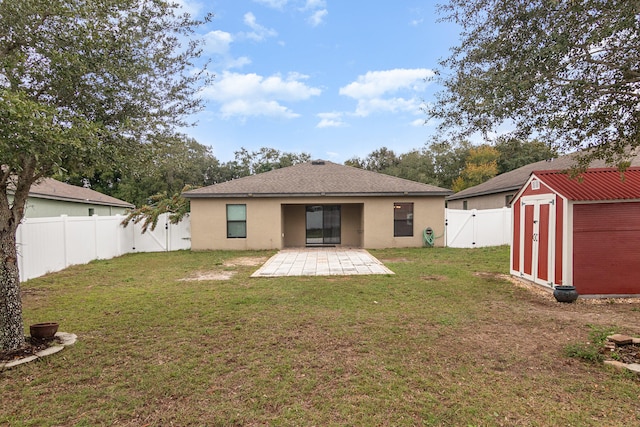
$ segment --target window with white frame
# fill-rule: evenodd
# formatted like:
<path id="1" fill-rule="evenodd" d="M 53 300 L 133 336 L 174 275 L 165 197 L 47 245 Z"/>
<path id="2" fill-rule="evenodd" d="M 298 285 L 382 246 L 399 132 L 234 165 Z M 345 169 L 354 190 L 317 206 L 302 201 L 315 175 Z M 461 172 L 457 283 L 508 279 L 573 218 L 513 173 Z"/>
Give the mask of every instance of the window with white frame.
<path id="1" fill-rule="evenodd" d="M 246 223 L 246 204 L 226 204 L 227 214 L 227 238 L 247 238 Z"/>

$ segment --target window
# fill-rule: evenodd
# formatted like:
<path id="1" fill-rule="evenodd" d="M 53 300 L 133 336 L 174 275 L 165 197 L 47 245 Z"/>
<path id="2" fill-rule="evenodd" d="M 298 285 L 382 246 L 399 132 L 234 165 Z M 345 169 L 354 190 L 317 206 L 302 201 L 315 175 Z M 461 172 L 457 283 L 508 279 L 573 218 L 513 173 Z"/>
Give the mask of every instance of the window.
<path id="1" fill-rule="evenodd" d="M 510 194 L 505 196 L 505 207 L 509 207 L 510 205 L 510 203 L 514 195 L 512 194 Z"/>
<path id="2" fill-rule="evenodd" d="M 230 204 L 226 206 L 227 210 L 227 238 L 246 238 L 246 204 Z"/>
<path id="3" fill-rule="evenodd" d="M 468 203 L 465 199 L 465 201 L 463 201 L 463 210 L 468 210 Z"/>
<path id="4" fill-rule="evenodd" d="M 95 213 L 95 209 L 93 208 L 88 208 L 88 214 L 89 216 L 93 216 Z"/>
<path id="5" fill-rule="evenodd" d="M 413 203 L 394 203 L 394 237 L 413 236 Z"/>

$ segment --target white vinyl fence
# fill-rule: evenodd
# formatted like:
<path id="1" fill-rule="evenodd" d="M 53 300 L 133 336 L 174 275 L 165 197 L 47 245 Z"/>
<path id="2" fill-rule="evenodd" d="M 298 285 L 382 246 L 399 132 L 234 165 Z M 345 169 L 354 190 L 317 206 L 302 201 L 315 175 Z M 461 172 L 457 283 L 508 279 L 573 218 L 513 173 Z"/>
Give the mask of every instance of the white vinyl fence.
<path id="1" fill-rule="evenodd" d="M 446 209 L 446 243 L 448 247 L 465 248 L 471 248 L 489 246 L 497 246 L 510 244 L 511 240 L 511 209 L 507 207 L 498 209 L 476 210 L 460 210 Z"/>
<path id="2" fill-rule="evenodd" d="M 17 231 L 17 247 L 21 282 L 52 272 L 61 270 L 71 265 L 87 263 L 96 259 L 108 259 L 132 252 L 154 252 L 190 249 L 190 222 L 188 217 L 178 224 L 170 224 L 165 213 L 160 219 L 154 231 L 148 230 L 142 235 L 142 224 L 130 224 L 125 228 L 121 224 L 124 217 L 119 215 L 110 216 L 72 217 L 65 216 L 46 218 L 34 218 L 24 219 Z"/>

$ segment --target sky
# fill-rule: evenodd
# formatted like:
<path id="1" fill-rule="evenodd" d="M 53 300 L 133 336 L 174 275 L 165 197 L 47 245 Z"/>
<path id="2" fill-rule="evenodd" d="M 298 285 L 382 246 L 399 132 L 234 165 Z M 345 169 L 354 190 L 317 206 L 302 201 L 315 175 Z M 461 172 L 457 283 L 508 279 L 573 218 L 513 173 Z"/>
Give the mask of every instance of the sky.
<path id="1" fill-rule="evenodd" d="M 199 17 L 207 13 L 214 13 L 212 21 L 199 29 L 199 35 L 205 41 L 202 59 L 210 61 L 206 69 L 216 77 L 200 92 L 206 108 L 191 118 L 197 125 L 183 130 L 200 143 L 211 147 L 214 156 L 222 162 L 233 160 L 235 151 L 243 147 L 252 152 L 266 146 L 283 152 L 308 153 L 312 159 L 322 159 L 340 163 L 354 157 L 365 157 L 374 150 L 385 147 L 399 154 L 424 147 L 436 130 L 435 123 L 429 122 L 421 107 L 433 100 L 440 87 L 427 79 L 433 76 L 439 60 L 448 56 L 450 48 L 458 43 L 458 29 L 453 24 L 437 22 L 436 1 L 426 0 L 367 1 L 359 0 L 180 0 L 183 10 Z"/>

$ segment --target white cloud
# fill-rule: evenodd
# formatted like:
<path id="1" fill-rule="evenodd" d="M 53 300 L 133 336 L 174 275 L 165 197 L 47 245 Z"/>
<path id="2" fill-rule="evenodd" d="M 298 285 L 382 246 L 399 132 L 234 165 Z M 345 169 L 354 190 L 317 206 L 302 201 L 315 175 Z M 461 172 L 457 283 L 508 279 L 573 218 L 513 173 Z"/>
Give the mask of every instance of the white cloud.
<path id="1" fill-rule="evenodd" d="M 248 74 L 242 74 L 225 71 L 214 80 L 214 84 L 202 90 L 202 97 L 220 103 L 220 111 L 225 118 L 236 116 L 246 117 L 251 116 L 266 116 L 286 118 L 298 117 L 298 115 L 286 107 L 279 102 L 292 102 L 303 101 L 311 97 L 320 95 L 320 89 L 309 86 L 304 83 L 308 76 L 297 73 L 290 73 L 286 78 L 276 75 L 264 77 L 254 73 Z"/>
<path id="2" fill-rule="evenodd" d="M 318 128 L 343 127 L 347 126 L 347 123 L 342 120 L 343 113 L 335 112 L 329 113 L 320 113 L 316 115 L 322 120 L 315 126 Z"/>
<path id="3" fill-rule="evenodd" d="M 277 32 L 273 29 L 268 28 L 263 26 L 258 23 L 254 14 L 249 12 L 244 15 L 244 22 L 247 26 L 253 30 L 253 31 L 245 33 L 241 33 L 246 37 L 259 42 L 265 40 L 266 38 L 273 37 L 277 36 Z"/>
<path id="4" fill-rule="evenodd" d="M 192 18 L 198 16 L 203 6 L 202 4 L 196 1 L 186 0 L 173 0 L 177 4 L 179 10 L 184 13 L 188 13 Z"/>
<path id="5" fill-rule="evenodd" d="M 247 57 L 243 56 L 242 57 L 234 58 L 228 58 L 224 61 L 223 65 L 225 69 L 238 68 L 242 68 L 243 66 L 251 64 L 251 59 Z"/>
<path id="6" fill-rule="evenodd" d="M 312 10 L 324 8 L 326 7 L 326 1 L 324 0 L 307 0 L 304 7 L 303 6 L 302 10 Z"/>
<path id="7" fill-rule="evenodd" d="M 424 79 L 434 75 L 434 71 L 427 69 L 395 69 L 382 71 L 371 71 L 358 77 L 356 81 L 340 88 L 339 93 L 357 100 L 358 102 L 354 115 L 365 117 L 376 112 L 388 112 L 392 113 L 407 112 L 419 114 L 422 101 L 415 94 L 424 90 L 430 84 Z M 401 92 L 402 96 L 391 96 Z"/>
<path id="8" fill-rule="evenodd" d="M 373 113 L 382 112 L 397 113 L 402 112 L 419 113 L 420 111 L 421 100 L 415 97 L 410 99 L 400 98 L 394 98 L 386 99 L 380 98 L 362 99 L 358 100 L 358 104 L 355 113 L 357 116 L 366 117 Z"/>
<path id="9" fill-rule="evenodd" d="M 235 38 L 230 33 L 217 30 L 207 33 L 204 37 L 204 52 L 207 54 L 220 56 L 215 61 L 218 66 L 224 69 L 240 68 L 251 63 L 251 60 L 247 57 L 233 58 L 230 54 L 230 48 Z"/>
<path id="10" fill-rule="evenodd" d="M 307 21 L 314 27 L 316 27 L 322 24 L 324 20 L 324 18 L 328 15 L 328 11 L 325 9 L 320 9 L 322 10 L 317 10 L 309 17 Z"/>
<path id="11" fill-rule="evenodd" d="M 208 33 L 204 36 L 205 44 L 204 48 L 206 53 L 217 54 L 223 55 L 228 53 L 230 46 L 233 41 L 233 38 L 231 34 L 223 31 L 216 30 Z"/>
<path id="12" fill-rule="evenodd" d="M 258 3 L 271 8 L 276 9 L 282 9 L 288 2 L 288 0 L 254 0 L 254 2 Z"/>
<path id="13" fill-rule="evenodd" d="M 416 119 L 410 123 L 410 125 L 415 127 L 419 127 L 427 125 L 427 124 L 425 121 L 425 119 Z"/>
<path id="14" fill-rule="evenodd" d="M 256 116 L 275 117 L 289 119 L 299 117 L 299 114 L 295 113 L 286 107 L 281 105 L 275 101 L 264 101 L 266 100 L 251 101 L 243 99 L 239 99 L 223 104 L 220 109 L 223 117 L 228 118 L 235 116 L 243 117 Z"/>
<path id="15" fill-rule="evenodd" d="M 436 74 L 430 69 L 394 69 L 383 71 L 372 71 L 368 72 L 364 75 L 359 76 L 357 80 L 340 89 L 339 93 L 356 99 L 377 97 L 387 93 L 393 93 L 402 89 L 409 89 L 415 91 L 420 91 L 425 89 L 428 83 L 423 80 Z"/>

